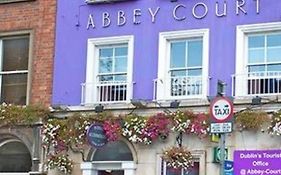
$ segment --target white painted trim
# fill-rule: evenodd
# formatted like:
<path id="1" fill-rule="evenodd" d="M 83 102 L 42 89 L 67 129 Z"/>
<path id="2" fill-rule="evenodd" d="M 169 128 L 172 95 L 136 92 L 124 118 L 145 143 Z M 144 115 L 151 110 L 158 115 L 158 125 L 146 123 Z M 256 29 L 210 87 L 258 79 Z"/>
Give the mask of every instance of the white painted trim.
<path id="1" fill-rule="evenodd" d="M 134 161 L 94 161 L 92 162 L 85 162 L 81 163 L 81 167 L 82 173 L 84 175 L 96 175 L 99 170 L 124 170 L 124 174 L 127 175 L 134 175 L 135 173 L 136 165 Z"/>
<path id="2" fill-rule="evenodd" d="M 86 83 L 88 83 L 97 82 L 98 66 L 98 47 L 103 45 L 120 44 L 128 44 L 128 48 L 127 75 L 127 83 L 128 81 L 130 85 L 131 84 L 133 77 L 133 68 L 134 46 L 134 36 L 132 35 L 129 35 L 125 36 L 117 36 L 113 37 L 97 38 L 92 38 L 88 39 L 87 56 L 86 78 Z M 97 96 L 97 92 L 92 88 L 89 88 L 85 89 L 85 91 L 86 95 L 85 99 L 85 103 L 91 104 L 96 103 L 95 98 Z M 125 102 L 129 102 L 133 95 L 133 87 L 128 86 L 127 95 L 127 101 Z M 119 103 L 121 102 L 116 102 Z"/>
<path id="3" fill-rule="evenodd" d="M 236 62 L 235 75 L 239 75 L 248 73 L 247 72 L 247 44 L 247 35 L 254 33 L 261 32 L 270 32 L 281 31 L 281 22 L 276 22 L 272 23 L 263 23 L 247 25 L 241 25 L 237 26 L 236 31 Z M 247 84 L 243 82 L 243 78 L 242 78 L 238 76 L 236 77 L 235 88 L 235 96 L 246 96 L 247 94 Z"/>
<path id="4" fill-rule="evenodd" d="M 162 100 L 173 99 L 176 97 L 171 97 L 170 98 L 168 85 L 163 81 L 169 77 L 168 72 L 169 68 L 170 46 L 170 40 L 181 39 L 186 39 L 194 37 L 203 37 L 202 70 L 203 84 L 202 91 L 202 95 L 198 96 L 191 96 L 188 98 L 203 98 L 207 96 L 208 94 L 208 80 L 204 81 L 206 77 L 209 77 L 209 29 L 195 29 L 193 30 L 174 31 L 170 32 L 161 32 L 159 35 L 159 45 L 158 50 L 159 54 L 158 61 L 158 80 L 157 87 L 156 100 Z M 186 96 L 185 96 L 181 98 L 186 98 Z"/>

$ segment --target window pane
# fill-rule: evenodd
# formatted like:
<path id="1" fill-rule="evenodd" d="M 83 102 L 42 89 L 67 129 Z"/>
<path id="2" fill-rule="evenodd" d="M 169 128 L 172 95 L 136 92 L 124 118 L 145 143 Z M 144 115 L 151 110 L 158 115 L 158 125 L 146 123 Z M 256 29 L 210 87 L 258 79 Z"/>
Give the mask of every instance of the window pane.
<path id="1" fill-rule="evenodd" d="M 112 142 L 108 143 L 104 146 L 96 151 L 93 158 L 93 161 L 133 161 L 133 157 L 131 152 L 128 146 L 122 141 L 114 141 L 116 142 Z"/>
<path id="2" fill-rule="evenodd" d="M 99 73 L 111 73 L 112 71 L 112 59 L 110 58 L 106 58 L 104 59 L 100 59 L 99 62 Z"/>
<path id="3" fill-rule="evenodd" d="M 0 172 L 29 172 L 31 169 L 32 164 L 31 161 L 31 157 L 29 152 L 25 145 L 19 142 L 10 142 L 0 147 Z"/>
<path id="4" fill-rule="evenodd" d="M 113 54 L 113 48 L 101 48 L 100 51 L 100 57 L 101 57 L 110 58 L 108 57 L 112 58 Z"/>
<path id="5" fill-rule="evenodd" d="M 116 57 L 115 64 L 115 72 L 126 72 L 127 70 L 127 57 Z"/>
<path id="6" fill-rule="evenodd" d="M 202 41 L 192 41 L 188 42 L 188 61 L 187 66 L 189 67 L 198 66 L 202 66 L 202 43 L 203 45 Z"/>
<path id="7" fill-rule="evenodd" d="M 267 46 L 271 47 L 274 46 L 281 46 L 281 34 L 271 34 L 273 35 L 268 35 L 267 38 Z"/>
<path id="8" fill-rule="evenodd" d="M 184 173 L 182 174 L 187 175 L 199 175 L 199 162 L 194 162 L 194 164 L 193 168 L 188 171 L 184 171 Z"/>
<path id="9" fill-rule="evenodd" d="M 265 66 L 263 65 L 259 65 L 261 66 L 249 66 L 249 72 L 260 72 L 265 71 Z"/>
<path id="10" fill-rule="evenodd" d="M 113 81 L 113 76 L 111 75 L 102 75 L 104 76 L 99 76 L 100 80 L 98 81 Z"/>
<path id="11" fill-rule="evenodd" d="M 281 47 L 279 48 L 268 48 L 267 51 L 267 61 L 270 62 L 281 62 Z"/>
<path id="12" fill-rule="evenodd" d="M 281 71 L 281 64 L 278 64 L 274 65 L 268 65 L 267 70 L 270 71 Z"/>
<path id="13" fill-rule="evenodd" d="M 185 70 L 179 70 L 177 71 L 171 71 L 171 77 L 185 76 L 187 75 L 187 71 Z"/>
<path id="14" fill-rule="evenodd" d="M 1 103 L 3 102 L 16 104 L 21 105 L 25 105 L 26 103 L 27 84 L 27 74 L 11 74 L 9 75 L 2 75 L 1 94 Z"/>
<path id="15" fill-rule="evenodd" d="M 264 49 L 257 49 L 253 50 L 249 50 L 249 53 L 248 58 L 249 58 L 248 62 L 251 63 L 263 63 L 264 61 Z"/>
<path id="16" fill-rule="evenodd" d="M 7 71 L 24 70 L 28 70 L 28 66 L 29 48 L 29 38 L 25 37 L 24 38 L 8 39 L 4 39 L 3 42 L 3 66 L 2 71 Z"/>
<path id="17" fill-rule="evenodd" d="M 171 56 L 170 67 L 172 68 L 176 68 L 185 67 L 186 53 L 186 42 L 174 42 L 172 43 L 171 44 Z"/>
<path id="18" fill-rule="evenodd" d="M 265 36 L 264 35 L 262 36 L 249 36 L 248 41 L 248 47 L 251 48 L 255 48 L 264 47 L 265 45 L 265 41 L 264 43 L 265 39 Z"/>
<path id="19" fill-rule="evenodd" d="M 193 70 L 188 70 L 188 76 L 201 76 L 202 74 L 202 69 L 191 69 Z"/>
<path id="20" fill-rule="evenodd" d="M 128 48 L 126 47 L 117 47 L 115 51 L 115 56 L 127 56 L 128 54 Z"/>
<path id="21" fill-rule="evenodd" d="M 126 81 L 126 77 L 128 76 L 125 75 L 115 75 L 114 78 L 115 81 Z"/>

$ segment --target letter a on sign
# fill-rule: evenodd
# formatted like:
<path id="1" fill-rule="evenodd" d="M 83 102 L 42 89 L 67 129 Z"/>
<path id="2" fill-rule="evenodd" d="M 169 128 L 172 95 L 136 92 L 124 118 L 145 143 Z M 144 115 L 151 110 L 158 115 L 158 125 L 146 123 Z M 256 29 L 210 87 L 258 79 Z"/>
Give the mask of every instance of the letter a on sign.
<path id="1" fill-rule="evenodd" d="M 233 116 L 233 105 L 232 101 L 225 97 L 217 97 L 211 102 L 210 111 L 212 119 L 214 122 L 221 123 L 226 122 L 231 120 Z"/>

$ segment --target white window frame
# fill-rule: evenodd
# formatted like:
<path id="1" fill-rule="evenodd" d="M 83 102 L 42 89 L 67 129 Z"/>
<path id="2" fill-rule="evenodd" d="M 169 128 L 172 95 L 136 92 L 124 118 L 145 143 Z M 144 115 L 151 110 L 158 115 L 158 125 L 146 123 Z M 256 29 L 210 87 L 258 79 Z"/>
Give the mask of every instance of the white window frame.
<path id="1" fill-rule="evenodd" d="M 159 38 L 158 71 L 158 80 L 157 85 L 156 100 L 159 101 L 164 100 L 168 100 L 192 98 L 203 98 L 207 96 L 208 92 L 208 75 L 209 69 L 208 71 L 209 63 L 209 29 L 196 29 L 192 30 L 175 31 L 169 32 L 162 32 L 159 34 Z M 170 40 L 174 40 L 194 38 L 195 37 L 202 37 L 203 42 L 202 61 L 202 93 L 201 95 L 183 96 L 171 96 L 170 93 L 169 89 L 170 84 L 163 81 L 169 79 L 170 59 Z"/>
<path id="2" fill-rule="evenodd" d="M 81 165 L 82 175 L 97 175 L 99 170 L 122 170 L 124 171 L 124 175 L 135 175 L 136 165 L 134 161 L 94 161 L 92 162 L 85 162 L 81 163 Z"/>
<path id="3" fill-rule="evenodd" d="M 236 62 L 235 75 L 240 75 L 247 74 L 248 57 L 247 53 L 248 53 L 247 49 L 248 43 L 248 35 L 252 34 L 253 33 L 267 33 L 272 32 L 281 31 L 281 22 L 274 22 L 272 23 L 263 23 L 247 25 L 238 25 L 236 29 Z M 233 85 L 233 87 L 235 91 L 235 96 L 249 96 L 247 93 L 248 88 L 247 87 L 247 83 L 243 83 L 243 77 L 236 76 L 235 81 L 235 88 Z M 267 95 L 271 95 L 269 94 L 264 94 Z"/>
<path id="4" fill-rule="evenodd" d="M 199 162 L 199 175 L 206 175 L 206 152 L 203 150 L 192 150 L 191 153 L 193 157 L 196 162 Z M 166 169 L 165 170 L 166 166 L 164 164 L 163 166 L 164 168 L 163 169 L 161 168 L 162 166 L 162 154 L 158 154 L 157 157 L 157 164 L 158 162 L 157 169 L 157 175 L 161 175 L 163 173 L 163 175 L 166 175 Z M 165 171 L 165 172 L 161 172 L 162 170 Z"/>
<path id="5" fill-rule="evenodd" d="M 27 75 L 27 84 L 26 99 L 26 103 L 24 104 L 28 105 L 30 100 L 30 95 L 31 83 L 30 85 L 31 77 L 31 69 L 32 61 L 31 57 L 32 53 L 32 44 L 33 37 L 32 32 L 28 31 L 23 31 L 21 32 L 14 32 L 10 33 L 0 34 L 0 66 L 1 68 L 0 73 L 1 71 L 3 75 L 12 74 L 17 74 L 26 73 Z M 19 38 L 23 36 L 27 36 L 29 38 L 29 42 L 28 59 L 28 69 L 26 70 L 22 70 L 16 71 L 18 70 L 12 71 L 2 71 L 2 62 L 3 56 L 2 58 L 3 46 L 3 39 L 7 38 L 11 38 L 15 37 L 15 38 L 19 37 Z M 0 98 L 1 96 L 2 75 L 0 75 Z"/>
<path id="6" fill-rule="evenodd" d="M 134 41 L 134 37 L 133 35 L 130 35 L 126 36 L 118 36 L 112 37 L 96 38 L 92 38 L 88 39 L 87 57 L 86 78 L 86 84 L 89 83 L 97 82 L 97 78 L 99 67 L 98 69 L 99 50 L 99 46 L 109 45 L 128 44 L 128 50 L 127 71 L 127 82 L 129 83 L 127 87 L 127 98 L 125 102 L 125 103 L 129 103 L 132 97 L 133 91 L 133 84 L 132 80 L 133 76 L 133 65 Z M 97 92 L 95 86 L 90 87 L 85 89 L 85 94 L 84 98 L 85 104 L 91 104 L 102 103 L 97 101 L 96 102 Z M 115 101 L 111 103 L 119 103 L 121 102 Z"/>

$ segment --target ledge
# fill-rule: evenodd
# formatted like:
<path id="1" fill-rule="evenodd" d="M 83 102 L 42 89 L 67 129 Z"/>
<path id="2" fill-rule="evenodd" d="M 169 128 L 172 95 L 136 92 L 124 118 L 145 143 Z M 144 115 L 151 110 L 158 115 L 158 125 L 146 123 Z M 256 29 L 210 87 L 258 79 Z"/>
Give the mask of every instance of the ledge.
<path id="1" fill-rule="evenodd" d="M 0 4 L 4 4 L 13 3 L 20 2 L 24 2 L 27 1 L 25 2 L 32 1 L 36 1 L 34 0 L 0 0 Z"/>

